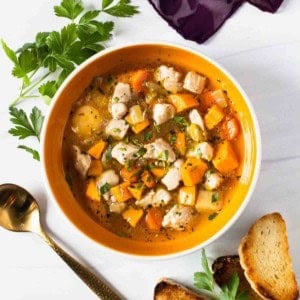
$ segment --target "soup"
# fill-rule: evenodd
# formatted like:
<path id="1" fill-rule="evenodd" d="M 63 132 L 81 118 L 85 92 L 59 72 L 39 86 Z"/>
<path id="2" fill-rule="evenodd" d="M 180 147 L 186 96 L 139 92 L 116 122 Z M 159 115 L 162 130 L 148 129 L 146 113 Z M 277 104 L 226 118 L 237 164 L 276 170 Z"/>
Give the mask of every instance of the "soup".
<path id="1" fill-rule="evenodd" d="M 186 70 L 174 65 L 158 64 L 134 68 L 94 78 L 90 85 L 73 105 L 64 133 L 63 146 L 63 156 L 65 175 L 75 197 L 94 220 L 102 226 L 116 235 L 140 241 L 163 241 L 190 234 L 204 217 L 212 222 L 228 204 L 227 194 L 235 185 L 240 175 L 243 149 L 243 140 L 237 115 L 225 91 L 219 88 L 215 89 L 206 77 L 192 70 Z"/>

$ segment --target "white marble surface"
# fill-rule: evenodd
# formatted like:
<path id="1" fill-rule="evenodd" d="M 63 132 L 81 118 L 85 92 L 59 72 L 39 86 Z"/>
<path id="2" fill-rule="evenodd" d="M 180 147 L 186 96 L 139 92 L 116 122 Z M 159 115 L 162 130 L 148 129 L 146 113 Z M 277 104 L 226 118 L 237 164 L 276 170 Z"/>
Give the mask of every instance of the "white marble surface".
<path id="1" fill-rule="evenodd" d="M 298 281 L 300 277 L 300 92 L 300 1 L 285 0 L 279 11 L 273 15 L 262 12 L 247 4 L 243 5 L 218 33 L 203 45 L 184 40 L 159 17 L 145 0 L 133 2 L 140 6 L 142 13 L 130 20 L 116 20 L 116 28 L 114 38 L 106 45 L 117 45 L 121 42 L 148 40 L 161 40 L 179 43 L 200 51 L 215 59 L 232 73 L 245 89 L 253 103 L 261 127 L 263 152 L 261 173 L 250 204 L 234 226 L 223 237 L 206 248 L 209 255 L 212 259 L 218 255 L 235 253 L 240 239 L 255 219 L 266 213 L 279 211 L 286 220 L 292 258 Z M 56 240 L 73 253 L 75 257 L 84 259 L 86 263 L 109 282 L 128 300 L 151 299 L 154 285 L 161 276 L 169 276 L 192 286 L 194 272 L 200 269 L 200 251 L 179 258 L 161 261 L 143 261 L 130 259 L 108 252 L 82 236 L 69 224 L 47 195 L 41 177 L 41 166 L 26 153 L 15 148 L 20 143 L 7 133 L 10 126 L 8 119 L 8 104 L 17 94 L 18 83 L 10 74 L 11 65 L 1 50 L 0 55 L 0 83 L 1 88 L 0 113 L 0 183 L 13 182 L 24 186 L 36 196 L 41 206 L 46 227 Z M 90 291 L 72 272 L 49 247 L 33 234 L 17 234 L 0 229 L 0 298 L 5 300 L 30 299 L 97 299 Z M 52 7 L 60 1 L 34 0 L 11 0 L 3 2 L 0 12 L 0 35 L 11 47 L 16 48 L 26 41 L 34 39 L 35 32 L 58 28 L 64 21 L 57 19 L 52 12 Z M 23 103 L 22 107 L 28 110 L 36 103 L 46 114 L 48 108 L 39 99 Z M 101 1 L 92 0 L 87 1 L 90 7 L 95 7 Z"/>

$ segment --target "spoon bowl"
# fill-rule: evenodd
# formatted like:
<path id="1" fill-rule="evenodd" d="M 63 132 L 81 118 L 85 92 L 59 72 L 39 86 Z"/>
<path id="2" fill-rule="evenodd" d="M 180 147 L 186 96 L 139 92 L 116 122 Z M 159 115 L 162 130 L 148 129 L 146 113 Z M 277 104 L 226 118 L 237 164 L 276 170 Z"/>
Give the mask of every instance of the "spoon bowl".
<path id="1" fill-rule="evenodd" d="M 21 187 L 13 184 L 4 184 L 0 186 L 0 226 L 6 229 L 11 231 L 22 232 L 32 232 L 39 233 L 41 230 L 40 226 L 39 209 L 37 203 L 31 194 Z"/>
<path id="2" fill-rule="evenodd" d="M 45 232 L 41 226 L 39 208 L 37 202 L 31 194 L 23 188 L 14 184 L 2 184 L 0 187 L 0 226 L 8 230 L 18 232 L 33 232 L 39 235 L 73 270 L 94 292 L 100 299 L 115 300 L 121 299 L 109 286 L 97 277 L 85 267 L 68 254 L 53 241 Z"/>

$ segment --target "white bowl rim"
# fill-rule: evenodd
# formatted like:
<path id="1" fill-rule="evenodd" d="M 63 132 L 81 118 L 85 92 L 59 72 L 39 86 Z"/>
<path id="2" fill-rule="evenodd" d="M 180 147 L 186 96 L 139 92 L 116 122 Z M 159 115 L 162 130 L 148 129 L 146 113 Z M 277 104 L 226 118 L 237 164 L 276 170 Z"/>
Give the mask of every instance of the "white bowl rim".
<path id="1" fill-rule="evenodd" d="M 68 76 L 64 81 L 55 94 L 52 100 L 46 117 L 45 118 L 41 134 L 41 152 L 42 174 L 46 189 L 48 195 L 62 213 L 65 218 L 74 229 L 87 239 L 88 239 L 105 250 L 120 255 L 137 260 L 163 260 L 181 257 L 195 252 L 211 244 L 225 233 L 239 218 L 250 201 L 257 183 L 261 166 L 262 149 L 261 142 L 261 135 L 258 120 L 252 104 L 249 98 L 244 90 L 232 74 L 217 62 L 199 51 L 173 42 L 157 41 L 140 41 L 138 42 L 132 42 L 120 43 L 116 46 L 109 47 L 95 54 L 76 67 Z M 54 107 L 56 101 L 59 97 L 61 93 L 79 72 L 94 61 L 103 56 L 117 50 L 128 47 L 141 46 L 152 46 L 158 46 L 174 47 L 186 51 L 203 58 L 223 72 L 233 83 L 238 89 L 246 103 L 253 121 L 257 148 L 253 177 L 246 195 L 242 203 L 231 219 L 216 233 L 211 237 L 202 243 L 188 249 L 174 253 L 159 255 L 142 255 L 123 252 L 104 245 L 96 241 L 87 235 L 79 228 L 74 224 L 64 212 L 56 200 L 51 189 L 49 181 L 46 172 L 44 152 L 44 148 L 46 128 Z"/>

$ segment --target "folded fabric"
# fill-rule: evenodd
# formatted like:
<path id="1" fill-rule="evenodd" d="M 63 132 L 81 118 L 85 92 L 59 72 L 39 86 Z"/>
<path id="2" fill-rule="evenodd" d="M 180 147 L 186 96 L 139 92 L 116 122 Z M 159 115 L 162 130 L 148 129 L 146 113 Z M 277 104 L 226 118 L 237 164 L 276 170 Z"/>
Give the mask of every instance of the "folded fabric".
<path id="1" fill-rule="evenodd" d="M 246 0 L 250 3 L 256 6 L 260 9 L 264 11 L 269 11 L 267 12 L 275 13 L 280 6 L 282 4 L 283 0 Z"/>
<path id="2" fill-rule="evenodd" d="M 191 40 L 201 43 L 205 41 L 215 33 L 222 25 L 237 9 L 246 0 L 149 0 L 154 8 L 168 23 L 172 27 L 185 38 Z M 248 0 L 248 2 L 256 6 L 262 10 L 274 13 L 279 7 L 284 0 Z"/>

